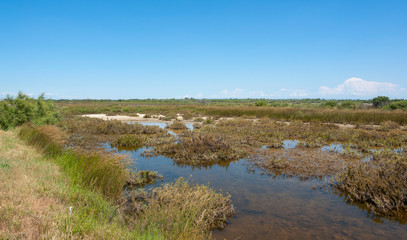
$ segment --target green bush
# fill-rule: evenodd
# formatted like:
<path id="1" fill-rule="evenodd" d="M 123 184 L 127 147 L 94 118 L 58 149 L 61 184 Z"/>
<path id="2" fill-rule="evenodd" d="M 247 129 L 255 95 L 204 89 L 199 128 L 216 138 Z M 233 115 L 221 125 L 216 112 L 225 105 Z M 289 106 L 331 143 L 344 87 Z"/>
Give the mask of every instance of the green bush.
<path id="1" fill-rule="evenodd" d="M 393 102 L 389 105 L 390 109 L 400 109 L 407 110 L 407 100 L 403 100 L 399 101 Z"/>
<path id="2" fill-rule="evenodd" d="M 356 109 L 357 106 L 355 102 L 353 101 L 343 101 L 338 107 L 342 109 Z"/>
<path id="3" fill-rule="evenodd" d="M 329 108 L 333 108 L 337 106 L 337 101 L 331 100 L 324 102 L 321 104 L 321 106 Z"/>
<path id="4" fill-rule="evenodd" d="M 259 106 L 267 106 L 267 102 L 264 100 L 260 100 L 254 103 L 256 104 L 254 105 Z"/>
<path id="5" fill-rule="evenodd" d="M 389 104 L 390 102 L 389 98 L 385 96 L 379 96 L 375 98 L 373 98 L 372 102 L 374 107 L 379 108 Z"/>
<path id="6" fill-rule="evenodd" d="M 0 128 L 5 130 L 19 126 L 27 122 L 31 122 L 35 125 L 50 124 L 55 124 L 58 120 L 58 113 L 54 109 L 54 107 L 52 103 L 44 98 L 44 93 L 36 99 L 31 98 L 21 92 L 19 92 L 16 98 L 9 96 L 7 98 L 0 102 Z"/>

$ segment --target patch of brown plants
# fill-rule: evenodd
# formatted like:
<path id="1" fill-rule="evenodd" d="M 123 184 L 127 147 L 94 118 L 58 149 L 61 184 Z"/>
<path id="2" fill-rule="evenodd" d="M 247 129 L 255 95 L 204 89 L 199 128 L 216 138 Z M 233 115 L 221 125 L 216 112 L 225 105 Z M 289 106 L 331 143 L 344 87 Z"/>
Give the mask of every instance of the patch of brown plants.
<path id="1" fill-rule="evenodd" d="M 388 151 L 376 152 L 372 160 L 368 162 L 360 162 L 349 165 L 332 180 L 332 186 L 353 202 L 362 203 L 366 205 L 368 209 L 372 211 L 379 216 L 386 216 L 392 218 L 401 223 L 406 223 L 407 221 L 407 157 L 406 150 L 399 154 L 389 150 Z"/>
<path id="2" fill-rule="evenodd" d="M 293 148 L 291 149 L 260 149 L 252 152 L 247 159 L 251 168 L 257 167 L 269 174 L 275 176 L 283 175 L 288 177 L 297 176 L 303 179 L 314 178 L 321 178 L 325 176 L 331 176 L 339 172 L 344 167 L 346 163 L 355 161 L 355 159 L 341 157 L 337 154 L 319 149 L 297 148 Z"/>

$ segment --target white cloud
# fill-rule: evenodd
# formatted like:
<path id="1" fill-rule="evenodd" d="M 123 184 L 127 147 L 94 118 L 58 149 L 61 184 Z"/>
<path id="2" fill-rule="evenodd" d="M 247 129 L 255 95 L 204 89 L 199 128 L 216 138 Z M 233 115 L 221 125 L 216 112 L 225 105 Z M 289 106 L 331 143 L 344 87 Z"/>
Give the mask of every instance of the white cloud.
<path id="1" fill-rule="evenodd" d="M 323 96 L 337 95 L 350 96 L 359 96 L 363 97 L 369 96 L 369 97 L 381 95 L 389 95 L 396 94 L 405 91 L 405 89 L 401 88 L 396 84 L 384 82 L 378 82 L 368 81 L 358 78 L 353 77 L 353 78 L 348 79 L 343 83 L 337 86 L 332 88 L 324 86 L 320 86 L 319 93 Z"/>

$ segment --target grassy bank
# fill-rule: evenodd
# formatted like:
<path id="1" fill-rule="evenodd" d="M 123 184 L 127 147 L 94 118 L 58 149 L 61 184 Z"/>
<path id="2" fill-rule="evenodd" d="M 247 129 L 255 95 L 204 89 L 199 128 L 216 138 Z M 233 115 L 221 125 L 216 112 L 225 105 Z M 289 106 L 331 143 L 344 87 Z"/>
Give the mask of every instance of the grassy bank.
<path id="1" fill-rule="evenodd" d="M 106 239 L 165 239 L 159 235 L 158 229 L 151 228 L 142 232 L 137 230 L 132 230 L 122 223 L 121 217 L 117 213 L 117 206 L 97 192 L 93 191 L 89 188 L 72 180 L 70 174 L 64 171 L 52 157 L 45 157 L 33 148 L 26 145 L 17 137 L 17 132 L 0 132 L 0 239 Z"/>
<path id="2" fill-rule="evenodd" d="M 128 177 L 127 167 L 122 156 L 107 154 L 99 151 L 89 151 L 83 152 L 70 149 L 64 151 L 63 146 L 65 137 L 64 133 L 54 126 L 43 126 L 35 128 L 26 125 L 21 127 L 18 135 L 29 144 L 35 147 L 47 156 L 52 158 L 69 176 L 75 183 L 90 187 L 103 195 L 107 198 L 116 201 L 122 197 L 122 191 Z"/>

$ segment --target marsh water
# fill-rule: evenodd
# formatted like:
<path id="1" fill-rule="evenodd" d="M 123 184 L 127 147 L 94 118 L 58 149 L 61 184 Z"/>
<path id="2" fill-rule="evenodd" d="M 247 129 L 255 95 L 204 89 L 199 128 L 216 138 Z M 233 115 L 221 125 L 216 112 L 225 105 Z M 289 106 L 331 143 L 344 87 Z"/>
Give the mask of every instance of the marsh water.
<path id="1" fill-rule="evenodd" d="M 294 177 L 275 177 L 264 174 L 258 169 L 254 171 L 247 168 L 248 162 L 244 159 L 218 165 L 199 167 L 194 167 L 182 165 L 178 165 L 169 158 L 163 156 L 153 157 L 143 157 L 139 154 L 146 149 L 142 149 L 127 151 L 123 150 L 118 152 L 129 154 L 133 160 L 133 166 L 138 170 L 153 170 L 164 176 L 163 180 L 147 187 L 155 187 L 167 182 L 171 182 L 180 177 L 188 178 L 195 183 L 208 185 L 216 190 L 231 194 L 232 200 L 235 205 L 237 214 L 229 222 L 225 230 L 213 230 L 213 238 L 218 239 L 362 239 L 407 239 L 407 226 L 384 219 L 376 219 L 366 210 L 362 206 L 352 205 L 344 199 L 344 197 L 327 190 L 321 190 L 317 186 L 324 185 L 326 180 L 304 180 Z M 286 141 L 284 145 L 288 148 L 295 148 L 295 142 Z M 105 147 L 110 148 L 108 142 Z M 337 149 L 341 146 L 333 146 Z M 166 126 L 161 123 L 160 127 Z"/>

